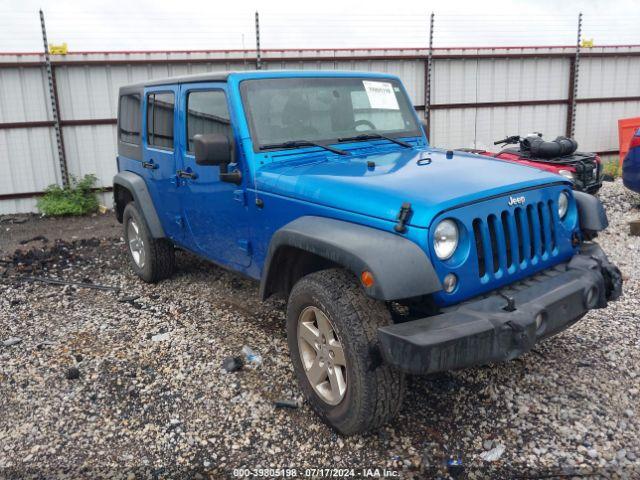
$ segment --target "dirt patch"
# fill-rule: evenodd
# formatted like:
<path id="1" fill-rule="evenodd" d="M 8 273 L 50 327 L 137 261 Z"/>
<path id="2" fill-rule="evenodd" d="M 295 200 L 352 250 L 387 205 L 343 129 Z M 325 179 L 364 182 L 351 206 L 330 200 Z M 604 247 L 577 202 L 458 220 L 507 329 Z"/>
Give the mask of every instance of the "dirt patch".
<path id="1" fill-rule="evenodd" d="M 84 217 L 74 217 L 54 218 L 44 217 L 37 215 L 12 215 L 0 216 L 0 256 L 12 252 L 17 249 L 28 250 L 33 247 L 39 247 L 53 243 L 57 240 L 69 241 L 94 238 L 98 239 L 120 237 L 122 233 L 122 227 L 117 221 L 112 211 L 105 214 L 96 214 Z"/>

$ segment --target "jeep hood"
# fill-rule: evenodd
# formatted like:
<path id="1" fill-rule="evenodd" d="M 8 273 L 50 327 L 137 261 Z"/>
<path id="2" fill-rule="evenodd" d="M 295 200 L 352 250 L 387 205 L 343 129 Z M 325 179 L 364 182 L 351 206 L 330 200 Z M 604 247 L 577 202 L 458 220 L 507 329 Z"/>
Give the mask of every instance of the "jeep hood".
<path id="1" fill-rule="evenodd" d="M 392 150 L 381 152 L 379 148 L 373 153 L 365 152 L 348 156 L 317 154 L 283 156 L 256 171 L 256 189 L 309 202 L 391 221 L 395 221 L 403 202 L 411 202 L 413 213 L 408 224 L 419 227 L 428 227 L 434 217 L 443 211 L 466 203 L 478 201 L 488 197 L 515 192 L 524 189 L 563 181 L 562 177 L 534 168 L 522 166 L 512 162 L 455 151 L 453 158 L 447 160 L 445 151 L 433 148 Z M 376 163 L 374 168 L 368 166 L 369 161 Z"/>

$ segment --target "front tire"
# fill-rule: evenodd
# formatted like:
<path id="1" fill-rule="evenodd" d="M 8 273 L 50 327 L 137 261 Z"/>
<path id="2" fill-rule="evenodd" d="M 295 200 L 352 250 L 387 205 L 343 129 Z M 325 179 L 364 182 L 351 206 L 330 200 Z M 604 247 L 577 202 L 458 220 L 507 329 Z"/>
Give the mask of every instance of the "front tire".
<path id="1" fill-rule="evenodd" d="M 143 217 L 134 201 L 130 203 L 125 207 L 123 215 L 124 236 L 128 251 L 129 263 L 136 274 L 147 283 L 155 283 L 171 276 L 175 267 L 175 251 L 173 245 L 165 238 L 153 238 L 150 234 Z"/>
<path id="2" fill-rule="evenodd" d="M 331 269 L 313 273 L 302 278 L 292 289 L 287 308 L 287 333 L 290 355 L 299 384 L 311 405 L 324 421 L 343 434 L 349 435 L 380 427 L 396 415 L 401 406 L 405 390 L 405 374 L 383 363 L 378 349 L 377 329 L 392 322 L 390 313 L 384 304 L 367 296 L 351 274 L 342 269 Z"/>

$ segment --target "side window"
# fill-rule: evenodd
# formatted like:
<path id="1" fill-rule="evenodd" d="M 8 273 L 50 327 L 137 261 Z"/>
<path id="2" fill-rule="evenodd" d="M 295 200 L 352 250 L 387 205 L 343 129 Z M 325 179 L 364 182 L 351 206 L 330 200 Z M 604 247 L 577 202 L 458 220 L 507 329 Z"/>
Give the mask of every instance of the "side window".
<path id="1" fill-rule="evenodd" d="M 140 108 L 140 94 L 129 94 L 120 97 L 119 114 L 119 139 L 120 141 L 136 145 L 140 145 L 140 117 L 141 113 Z"/>
<path id="2" fill-rule="evenodd" d="M 174 112 L 175 98 L 174 93 L 150 93 L 147 97 L 147 139 L 148 145 L 166 149 L 174 149 Z"/>
<path id="3" fill-rule="evenodd" d="M 187 127 L 188 149 L 189 153 L 193 151 L 193 138 L 195 134 L 218 133 L 225 133 L 231 138 L 230 116 L 225 93 L 221 90 L 211 90 L 207 91 L 193 91 L 188 93 L 187 100 Z"/>

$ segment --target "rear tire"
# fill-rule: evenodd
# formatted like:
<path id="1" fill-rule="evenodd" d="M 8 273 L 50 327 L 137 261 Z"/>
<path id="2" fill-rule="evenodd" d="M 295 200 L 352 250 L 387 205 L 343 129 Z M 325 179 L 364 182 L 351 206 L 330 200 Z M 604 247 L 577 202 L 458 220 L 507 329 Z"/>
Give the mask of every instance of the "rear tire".
<path id="1" fill-rule="evenodd" d="M 171 276 L 175 268 L 175 254 L 174 247 L 166 238 L 153 238 L 150 234 L 145 221 L 135 202 L 129 202 L 125 208 L 123 214 L 124 236 L 128 251 L 129 263 L 136 274 L 147 283 L 154 283 L 167 278 Z"/>
<path id="2" fill-rule="evenodd" d="M 405 391 L 405 374 L 383 363 L 378 347 L 377 332 L 378 328 L 392 323 L 391 316 L 385 304 L 367 296 L 351 274 L 341 269 L 330 269 L 309 274 L 296 283 L 291 292 L 287 308 L 287 333 L 290 355 L 299 384 L 311 405 L 324 421 L 343 434 L 349 435 L 380 427 L 394 417 L 400 409 Z M 326 365 L 327 372 L 325 377 L 313 373 L 321 365 Z M 343 379 L 346 386 L 343 391 L 339 387 L 333 395 L 326 393 L 335 385 L 341 385 Z M 340 383 L 331 371 L 337 368 L 341 368 Z M 337 360 L 342 354 L 345 366 L 339 367 Z M 326 342 L 321 322 L 325 325 L 324 331 L 329 331 Z M 318 348 L 314 347 L 316 337 L 320 339 Z M 301 337 L 311 338 L 311 342 L 298 336 L 302 330 Z"/>

